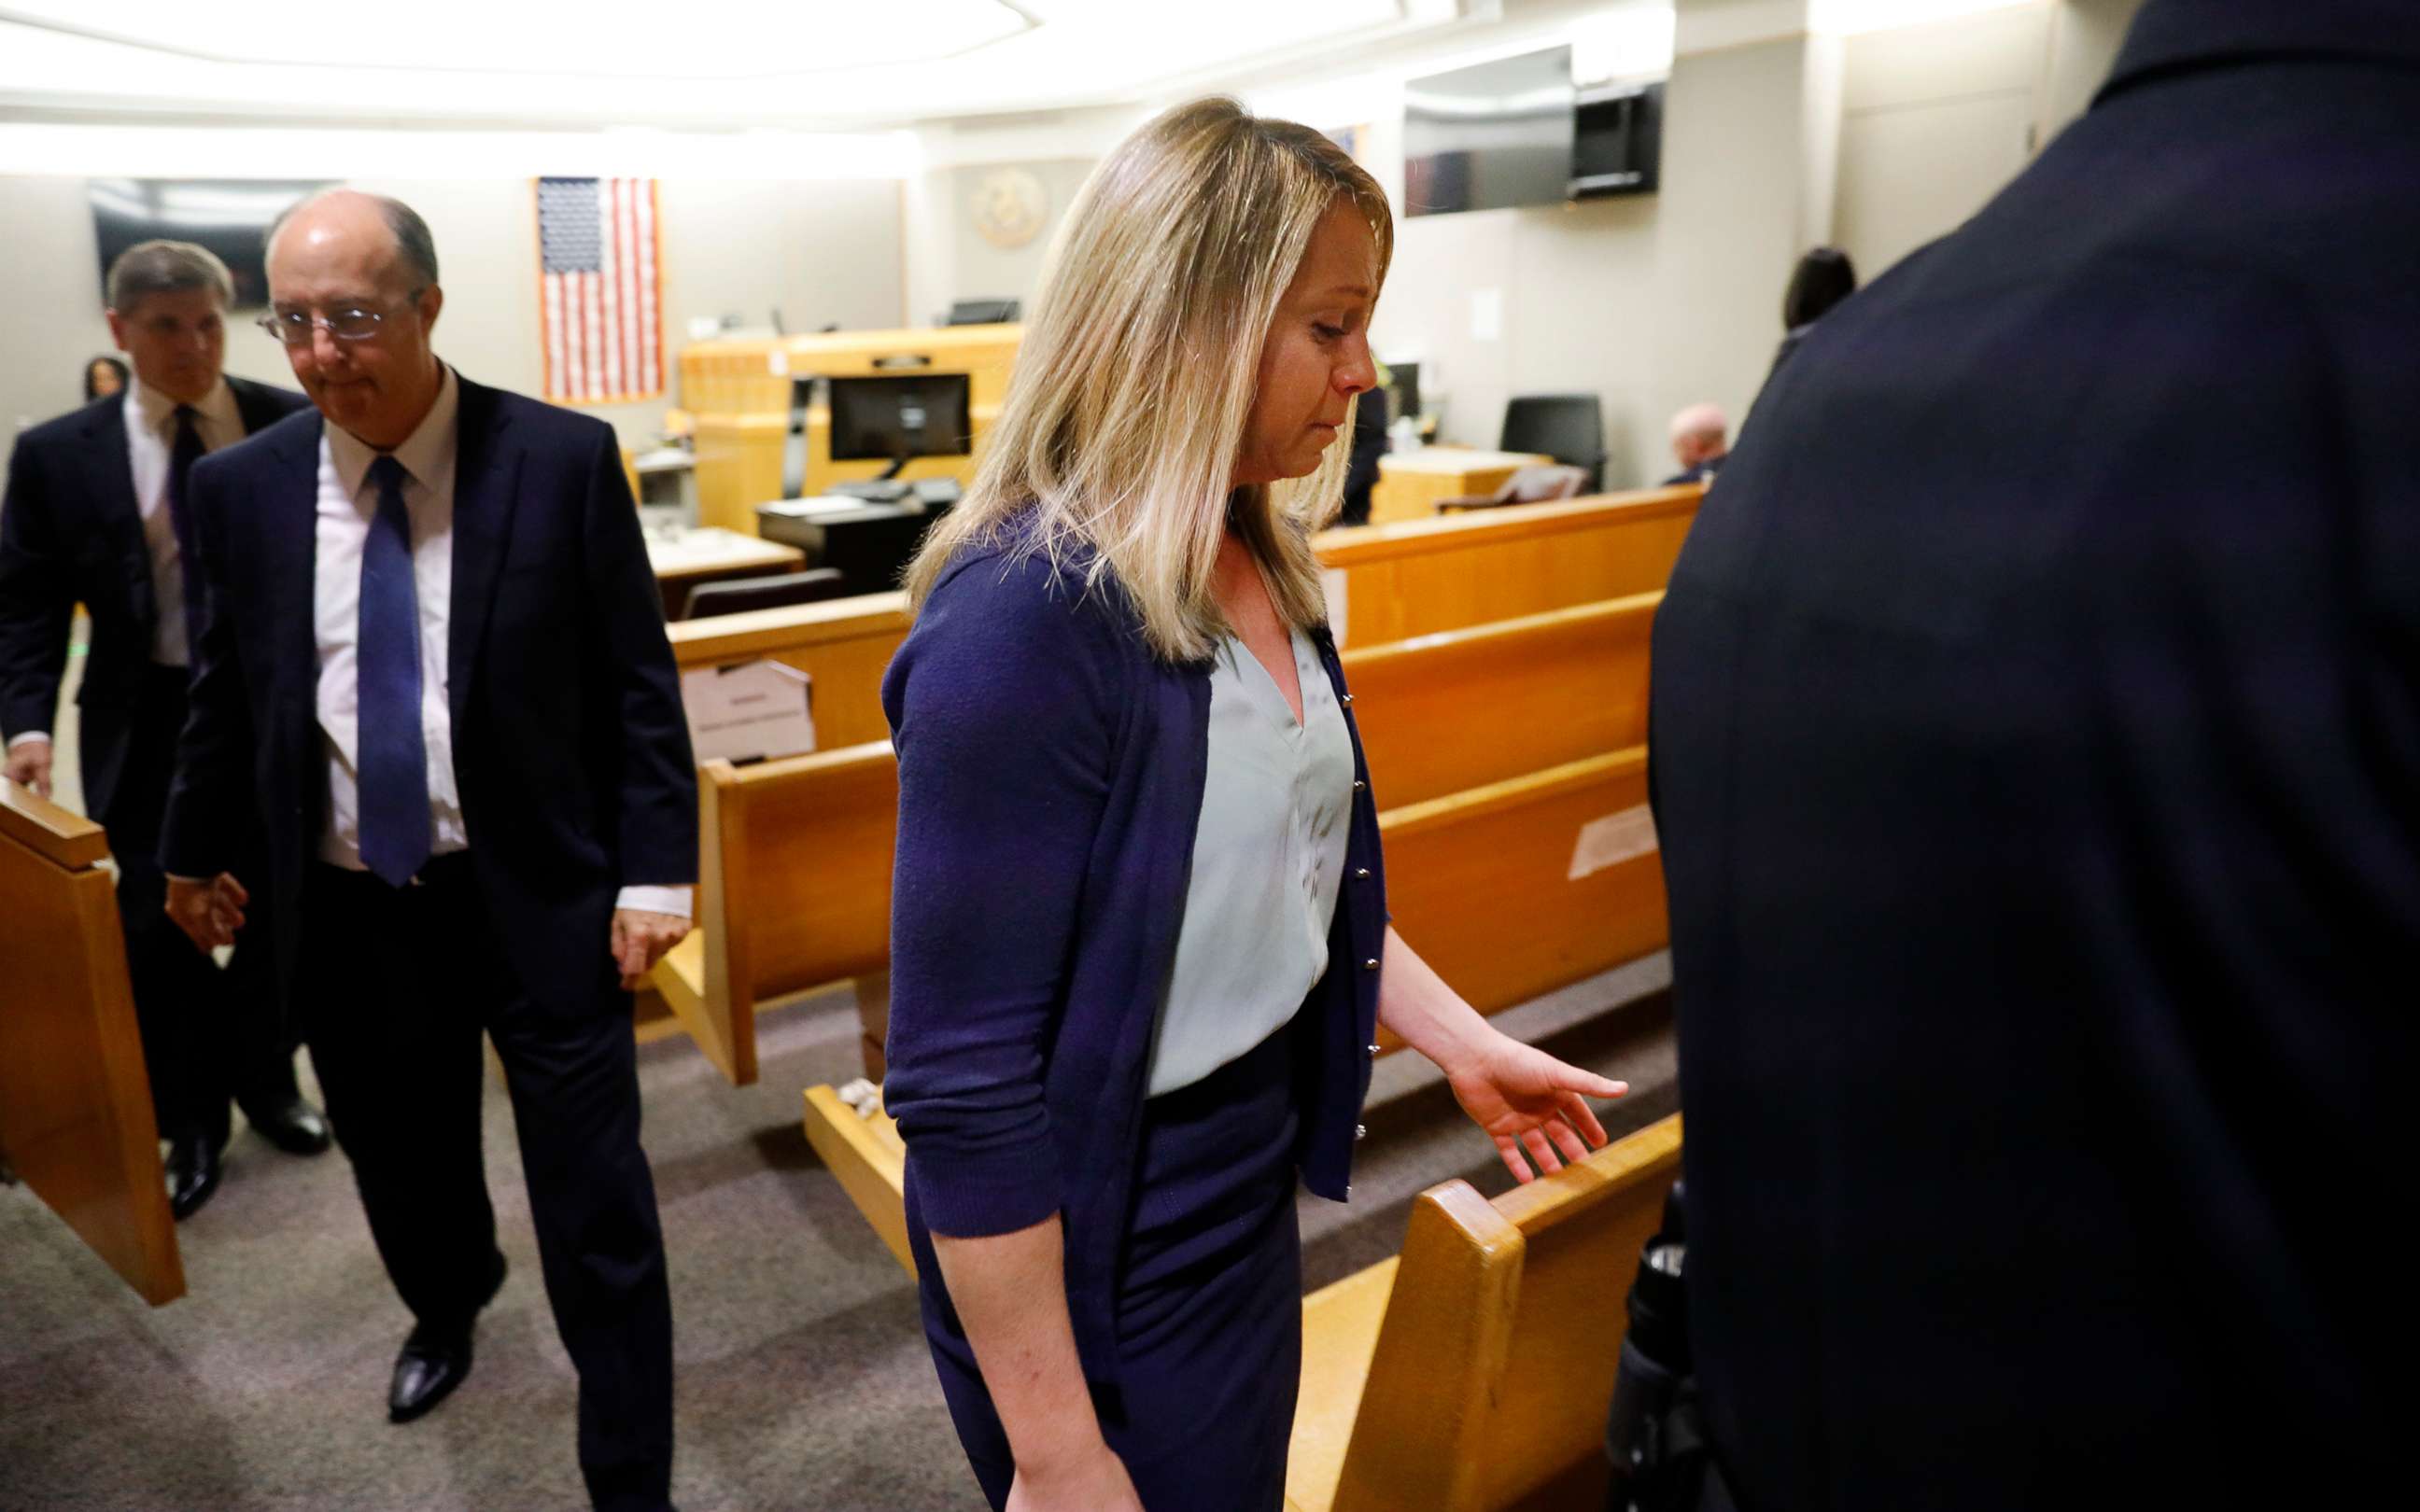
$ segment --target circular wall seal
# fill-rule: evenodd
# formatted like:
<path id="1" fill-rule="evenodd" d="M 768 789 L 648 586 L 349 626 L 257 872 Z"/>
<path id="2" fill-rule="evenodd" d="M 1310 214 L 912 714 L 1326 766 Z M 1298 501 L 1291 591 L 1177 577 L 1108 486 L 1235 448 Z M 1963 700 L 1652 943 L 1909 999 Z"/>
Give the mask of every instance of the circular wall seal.
<path id="1" fill-rule="evenodd" d="M 988 171 L 976 186 L 971 206 L 978 232 L 991 244 L 1004 249 L 1020 247 L 1030 242 L 1041 232 L 1047 208 L 1047 193 L 1037 177 L 1024 168 L 1003 167 Z"/>

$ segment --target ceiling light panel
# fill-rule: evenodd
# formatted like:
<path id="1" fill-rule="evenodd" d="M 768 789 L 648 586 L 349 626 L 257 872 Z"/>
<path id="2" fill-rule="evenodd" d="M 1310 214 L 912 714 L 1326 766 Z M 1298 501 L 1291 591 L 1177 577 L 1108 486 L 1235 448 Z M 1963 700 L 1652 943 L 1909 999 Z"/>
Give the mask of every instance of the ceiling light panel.
<path id="1" fill-rule="evenodd" d="M 1005 0 L 694 0 L 678 8 L 678 42 L 665 39 L 662 0 L 585 0 L 575 11 L 493 0 L 419 0 L 407 14 L 378 7 L 330 6 L 323 0 L 242 0 L 227 6 L 194 6 L 188 0 L 0 0 L 0 18 L 200 60 L 302 69 L 497 72 L 603 79 L 738 79 L 933 61 L 1011 39 L 1032 26 L 1027 13 Z"/>

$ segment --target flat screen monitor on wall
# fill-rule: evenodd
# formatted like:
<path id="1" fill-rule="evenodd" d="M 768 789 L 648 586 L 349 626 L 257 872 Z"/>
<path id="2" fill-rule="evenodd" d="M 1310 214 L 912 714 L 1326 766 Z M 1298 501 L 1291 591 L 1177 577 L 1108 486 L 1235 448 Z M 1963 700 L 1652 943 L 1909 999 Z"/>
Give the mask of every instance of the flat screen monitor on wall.
<path id="1" fill-rule="evenodd" d="M 228 268 L 234 286 L 234 309 L 261 308 L 267 304 L 265 259 L 268 231 L 279 213 L 297 201 L 329 184 L 320 181 L 99 179 L 87 179 L 87 194 L 94 217 L 103 299 L 109 268 L 125 250 L 148 239 L 172 239 L 197 243 L 216 255 Z"/>
<path id="2" fill-rule="evenodd" d="M 1405 197 L 1407 213 L 1414 216 L 1562 202 L 1569 193 L 1575 156 L 1576 98 L 1568 46 L 1410 81 L 1405 86 Z"/>

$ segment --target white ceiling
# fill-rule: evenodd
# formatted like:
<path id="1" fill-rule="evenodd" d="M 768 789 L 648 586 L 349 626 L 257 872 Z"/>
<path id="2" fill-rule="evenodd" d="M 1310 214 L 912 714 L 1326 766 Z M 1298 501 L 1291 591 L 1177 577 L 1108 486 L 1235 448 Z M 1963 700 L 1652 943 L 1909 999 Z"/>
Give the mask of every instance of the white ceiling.
<path id="1" fill-rule="evenodd" d="M 416 0 L 408 7 L 331 4 L 326 0 L 0 0 L 0 118 L 129 122 L 167 117 L 227 121 L 591 127 L 602 125 L 857 128 L 1126 101 L 1493 16 L 1497 0 Z"/>

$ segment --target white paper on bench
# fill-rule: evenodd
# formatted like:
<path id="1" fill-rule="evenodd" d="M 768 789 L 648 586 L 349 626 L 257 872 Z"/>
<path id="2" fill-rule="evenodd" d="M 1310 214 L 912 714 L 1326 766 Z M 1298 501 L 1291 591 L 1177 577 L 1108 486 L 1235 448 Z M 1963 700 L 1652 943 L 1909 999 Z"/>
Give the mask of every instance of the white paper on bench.
<path id="1" fill-rule="evenodd" d="M 1581 825 L 1567 880 L 1575 882 L 1619 864 L 1657 851 L 1658 840 L 1651 809 L 1641 804 Z"/>
<path id="2" fill-rule="evenodd" d="M 807 753 L 816 749 L 811 712 L 811 679 L 803 671 L 776 661 L 759 659 L 732 666 L 691 670 L 682 675 L 682 692 L 696 760 L 722 759 L 738 762 Z"/>

